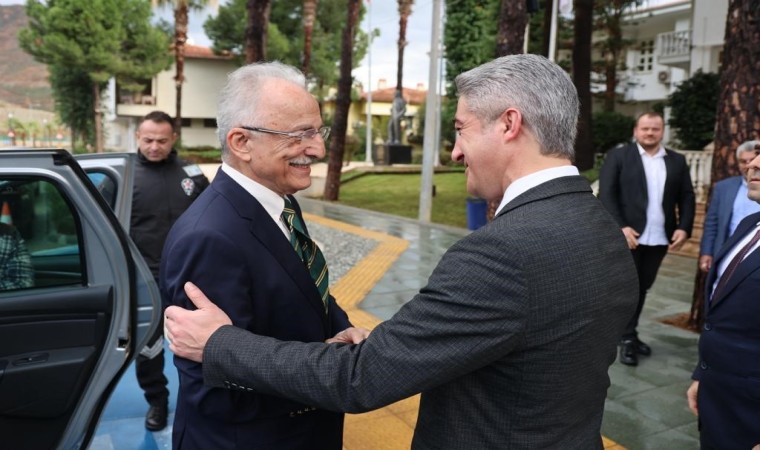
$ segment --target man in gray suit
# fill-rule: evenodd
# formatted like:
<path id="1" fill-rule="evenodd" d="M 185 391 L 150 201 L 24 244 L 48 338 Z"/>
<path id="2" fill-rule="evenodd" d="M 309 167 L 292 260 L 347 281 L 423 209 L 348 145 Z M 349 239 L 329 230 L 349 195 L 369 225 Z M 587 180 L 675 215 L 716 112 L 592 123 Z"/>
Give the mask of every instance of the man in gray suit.
<path id="1" fill-rule="evenodd" d="M 452 246 L 439 263 L 423 290 L 358 345 L 285 342 L 256 335 L 229 325 L 230 321 L 189 282 L 185 290 L 199 309 L 192 311 L 171 307 L 164 312 L 172 351 L 202 363 L 205 384 L 282 396 L 331 410 L 354 412 L 371 410 L 421 392 L 420 409 L 412 448 L 487 449 L 522 448 L 602 449 L 600 432 L 610 364 L 614 361 L 616 343 L 637 302 L 637 279 L 633 261 L 617 225 L 593 195 L 588 183 L 571 164 L 578 116 L 577 92 L 567 74 L 557 65 L 540 56 L 526 54 L 502 57 L 457 76 L 459 99 L 455 120 L 457 139 L 451 158 L 466 165 L 467 192 L 487 200 L 502 200 L 494 220 Z M 356 342 L 363 336 L 355 329 L 348 329 L 346 340 Z"/>

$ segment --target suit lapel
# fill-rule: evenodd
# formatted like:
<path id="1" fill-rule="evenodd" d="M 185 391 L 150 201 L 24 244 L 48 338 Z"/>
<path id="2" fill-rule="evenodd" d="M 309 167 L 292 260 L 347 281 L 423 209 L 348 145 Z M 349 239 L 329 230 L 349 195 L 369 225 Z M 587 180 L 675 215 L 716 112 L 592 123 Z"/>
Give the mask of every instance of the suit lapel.
<path id="1" fill-rule="evenodd" d="M 227 198 L 236 210 L 240 217 L 249 221 L 249 229 L 254 239 L 258 240 L 268 251 L 275 262 L 281 265 L 292 281 L 304 295 L 304 298 L 320 317 L 324 326 L 328 327 L 327 318 L 319 293 L 311 276 L 298 255 L 291 246 L 289 241 L 272 219 L 261 204 L 243 188 L 221 170 L 214 180 L 215 188 Z"/>
<path id="2" fill-rule="evenodd" d="M 743 221 L 737 229 L 735 233 L 726 241 L 716 256 L 713 266 L 708 276 L 706 287 L 707 292 L 705 298 L 710 298 L 712 287 L 717 279 L 717 268 L 725 257 L 748 232 L 754 229 L 760 214 L 752 214 L 752 219 Z M 740 263 L 733 274 L 717 297 L 711 299 L 709 303 L 710 309 L 716 307 L 743 279 L 756 270 L 760 269 L 760 250 L 755 250 Z"/>
<path id="3" fill-rule="evenodd" d="M 648 193 L 646 177 L 642 160 L 642 158 L 636 143 L 631 143 L 627 155 L 626 161 L 634 173 L 638 181 L 639 185 L 638 191 L 643 199 L 643 204 L 645 209 L 648 202 Z"/>

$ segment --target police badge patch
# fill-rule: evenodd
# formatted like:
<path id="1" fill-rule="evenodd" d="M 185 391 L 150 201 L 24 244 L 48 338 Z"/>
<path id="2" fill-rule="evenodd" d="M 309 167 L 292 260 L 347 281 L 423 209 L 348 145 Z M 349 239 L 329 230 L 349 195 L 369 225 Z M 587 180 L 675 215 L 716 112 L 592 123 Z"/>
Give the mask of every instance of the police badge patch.
<path id="1" fill-rule="evenodd" d="M 181 181 L 181 186 L 186 195 L 189 196 L 194 192 L 195 185 L 194 181 L 190 178 L 186 178 Z"/>

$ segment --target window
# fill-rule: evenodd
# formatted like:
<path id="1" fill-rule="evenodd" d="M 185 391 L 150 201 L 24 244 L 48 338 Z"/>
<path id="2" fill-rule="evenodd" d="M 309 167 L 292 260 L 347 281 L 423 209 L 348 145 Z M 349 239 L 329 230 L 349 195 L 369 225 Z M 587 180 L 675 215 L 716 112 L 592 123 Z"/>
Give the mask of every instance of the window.
<path id="1" fill-rule="evenodd" d="M 217 124 L 216 119 L 210 118 L 212 119 L 210 119 L 206 118 L 208 119 L 203 119 L 203 124 L 204 128 L 217 128 Z"/>
<path id="2" fill-rule="evenodd" d="M 188 118 L 182 118 L 181 121 L 181 126 L 184 128 L 191 128 L 192 126 L 192 120 Z"/>
<path id="3" fill-rule="evenodd" d="M 0 292 L 35 287 L 59 286 L 85 283 L 80 248 L 81 243 L 78 218 L 74 213 L 71 206 L 55 185 L 48 181 L 37 178 L 0 178 L 0 204 L 3 212 L 0 229 Z"/>
<path id="4" fill-rule="evenodd" d="M 652 71 L 653 67 L 654 53 L 654 40 L 641 41 L 638 53 L 638 59 L 636 69 L 637 72 L 648 72 Z"/>

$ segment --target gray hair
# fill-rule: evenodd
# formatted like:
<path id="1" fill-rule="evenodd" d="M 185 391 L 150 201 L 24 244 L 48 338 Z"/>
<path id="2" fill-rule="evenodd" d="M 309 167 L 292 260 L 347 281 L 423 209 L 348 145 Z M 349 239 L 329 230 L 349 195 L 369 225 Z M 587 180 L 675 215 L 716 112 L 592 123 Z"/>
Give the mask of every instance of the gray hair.
<path id="1" fill-rule="evenodd" d="M 737 147 L 736 154 L 737 159 L 740 158 L 740 154 L 744 152 L 754 152 L 757 147 L 760 146 L 760 140 L 752 140 L 750 141 L 746 141 Z"/>
<path id="2" fill-rule="evenodd" d="M 466 99 L 469 109 L 485 125 L 489 125 L 499 118 L 506 109 L 513 107 L 521 112 L 524 126 L 536 137 L 542 155 L 560 156 L 573 160 L 579 110 L 579 102 L 576 89 L 568 74 L 556 64 L 541 56 L 529 54 L 521 54 L 501 57 L 463 73 L 455 78 L 458 94 Z"/>
<path id="3" fill-rule="evenodd" d="M 280 79 L 292 82 L 306 89 L 306 81 L 302 72 L 291 66 L 276 61 L 274 62 L 254 63 L 241 67 L 229 74 L 227 83 L 222 89 L 219 96 L 217 108 L 217 134 L 222 148 L 222 160 L 226 161 L 229 151 L 226 146 L 226 136 L 232 128 L 242 125 L 255 126 L 255 118 L 258 112 L 257 107 L 263 81 L 270 79 Z"/>

